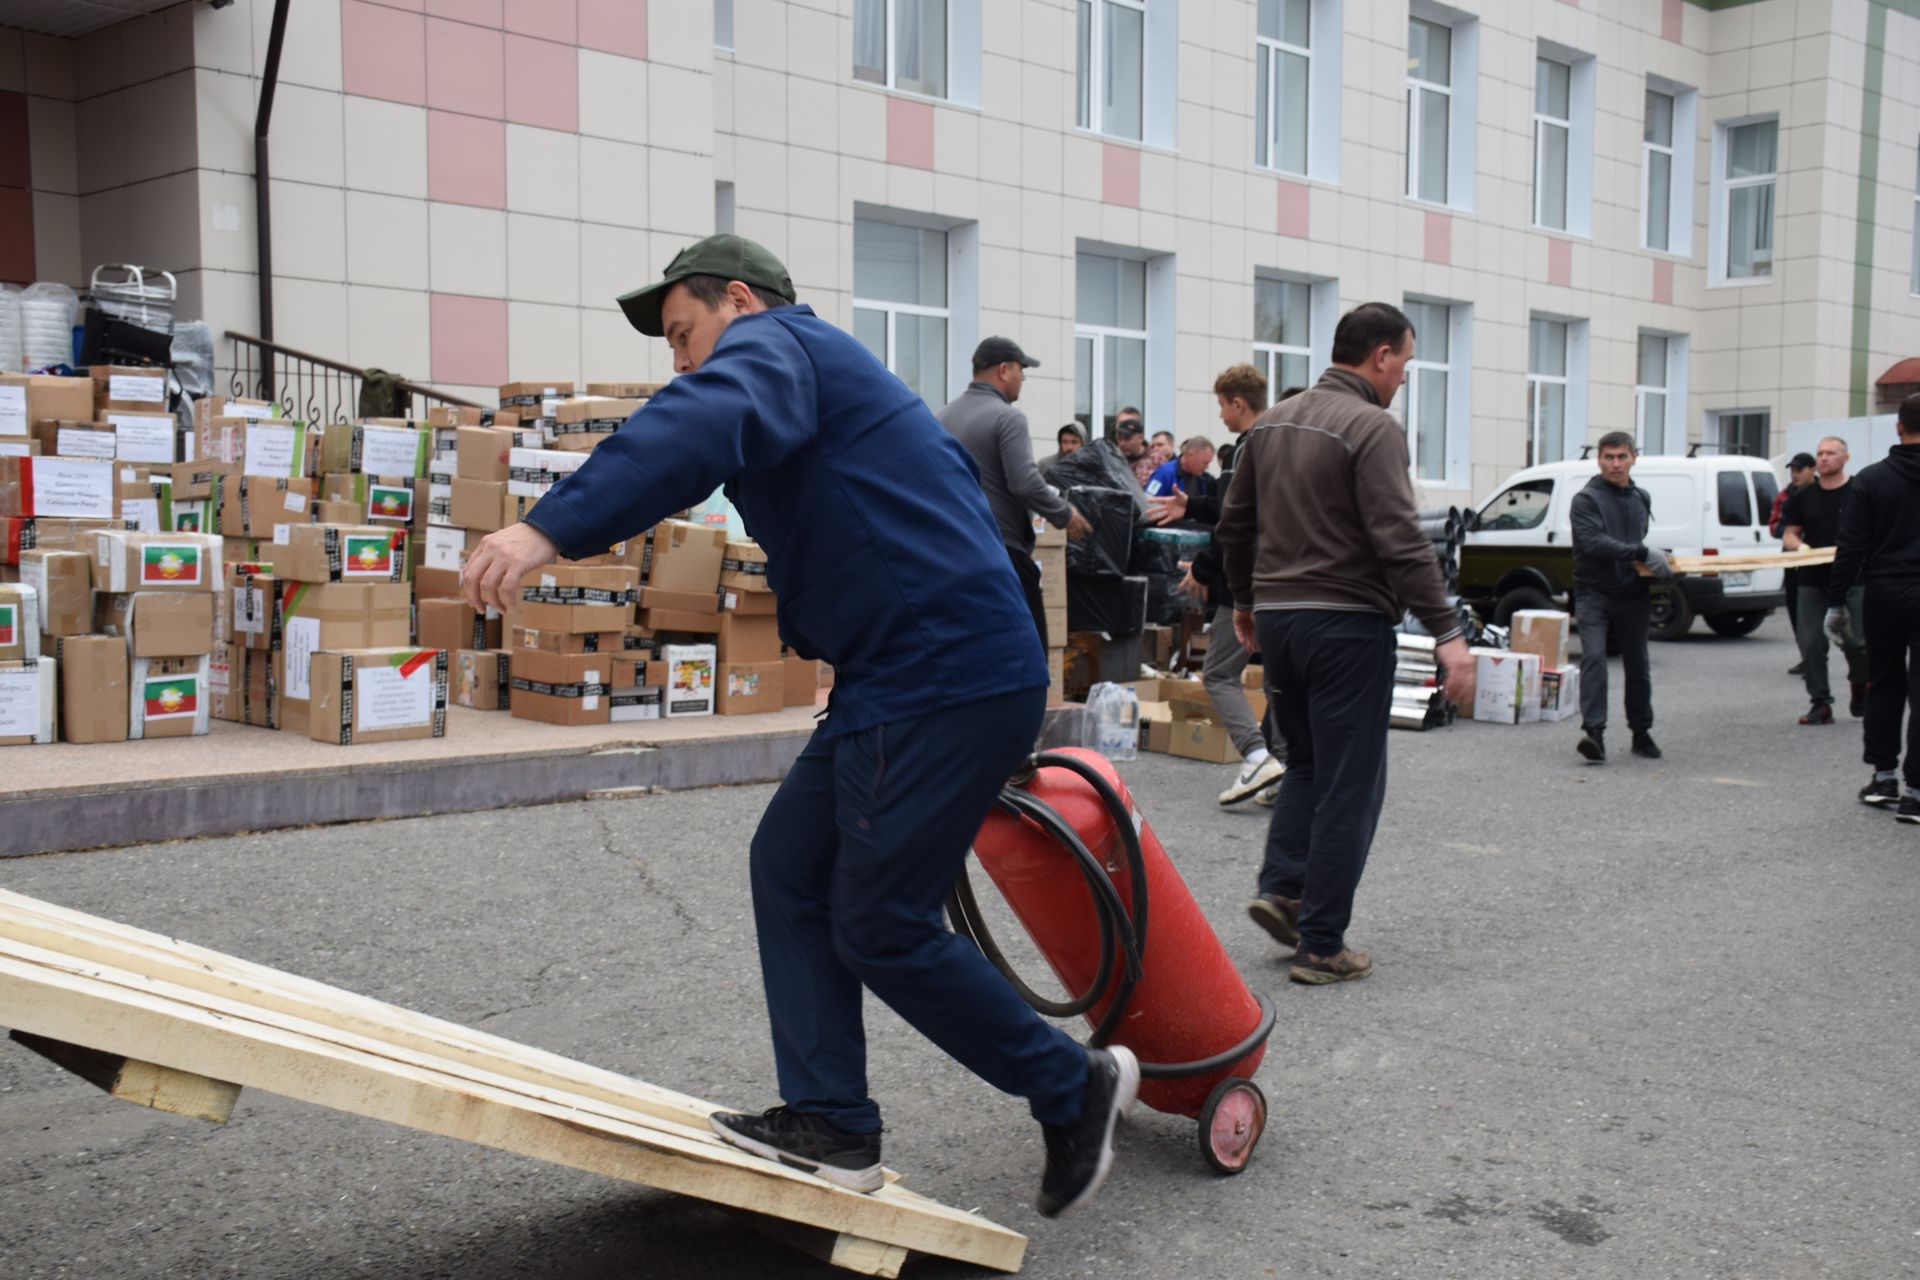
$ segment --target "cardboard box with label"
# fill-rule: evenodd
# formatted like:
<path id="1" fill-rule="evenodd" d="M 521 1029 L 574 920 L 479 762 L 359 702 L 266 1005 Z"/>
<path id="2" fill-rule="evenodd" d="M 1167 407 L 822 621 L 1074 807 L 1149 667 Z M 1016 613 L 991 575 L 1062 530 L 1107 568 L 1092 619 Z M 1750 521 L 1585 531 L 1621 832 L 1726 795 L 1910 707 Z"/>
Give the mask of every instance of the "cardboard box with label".
<path id="1" fill-rule="evenodd" d="M 716 710 L 719 715 L 757 714 L 782 710 L 784 706 L 784 664 L 778 659 L 770 662 L 754 663 L 720 663 L 716 680 Z"/>
<path id="2" fill-rule="evenodd" d="M 319 442 L 317 469 L 321 474 L 354 472 L 411 479 L 425 478 L 432 455 L 432 429 L 426 426 L 358 422 L 328 425 Z"/>
<path id="3" fill-rule="evenodd" d="M 311 658 L 317 652 L 406 647 L 410 642 L 411 618 L 406 584 L 370 583 L 315 583 L 282 581 L 277 606 L 280 649 L 274 654 L 275 676 L 281 691 L 283 727 L 299 733 L 307 732 L 310 695 Z"/>
<path id="4" fill-rule="evenodd" d="M 1490 723 L 1513 724 L 1537 721 L 1541 718 L 1540 701 L 1540 661 L 1538 655 L 1491 648 L 1475 648 L 1470 651 L 1476 662 L 1476 693 L 1472 719 Z"/>
<path id="5" fill-rule="evenodd" d="M 1242 759 L 1222 724 L 1214 716 L 1209 702 L 1177 699 L 1169 703 L 1168 752 L 1173 755 L 1213 763 L 1237 763 Z"/>
<path id="6" fill-rule="evenodd" d="M 224 541 L 217 535 L 177 533 L 156 533 L 106 530 L 94 535 L 92 580 L 96 590 L 105 592 L 164 591 L 211 594 L 223 584 Z"/>
<path id="7" fill-rule="evenodd" d="M 204 652 L 198 656 L 133 657 L 129 664 L 129 738 L 134 740 L 203 735 L 209 731 L 211 715 L 210 658 Z"/>
<path id="8" fill-rule="evenodd" d="M 666 718 L 713 715 L 715 707 L 715 677 L 717 664 L 715 646 L 708 644 L 681 645 L 667 644 L 661 647 L 661 661 L 665 664 L 666 676 L 664 714 Z"/>
<path id="9" fill-rule="evenodd" d="M 1067 589 L 1066 574 L 1066 548 L 1062 546 L 1035 547 L 1032 557 L 1040 576 L 1040 589 L 1044 600 L 1064 609 Z"/>
<path id="10" fill-rule="evenodd" d="M 626 649 L 625 632 L 612 630 L 579 632 L 548 628 L 528 627 L 509 623 L 508 636 L 513 649 L 527 648 L 566 654 L 589 653 L 618 654 Z"/>
<path id="11" fill-rule="evenodd" d="M 123 528 L 121 521 L 38 517 L 0 517 L 0 564 L 17 565 L 20 554 L 27 549 L 76 550 L 92 556 L 94 549 L 94 534 L 101 530 Z"/>
<path id="12" fill-rule="evenodd" d="M 336 582 L 403 582 L 407 572 L 406 553 L 408 535 L 405 530 L 369 525 L 335 524 L 283 525 L 277 531 L 272 557 L 277 575 L 283 579 L 315 583 Z"/>
<path id="13" fill-rule="evenodd" d="M 57 659 L 60 672 L 60 740 L 71 743 L 126 741 L 129 730 L 129 657 L 125 643 L 116 637 L 97 635 L 67 635 L 58 639 Z"/>
<path id="14" fill-rule="evenodd" d="M 41 633 L 40 592 L 32 584 L 18 583 L 0 584 L 0 661 L 15 662 L 29 662 L 41 655 Z"/>
<path id="15" fill-rule="evenodd" d="M 445 737 L 448 690 L 448 656 L 445 651 L 404 647 L 382 647 L 347 651 L 323 651 L 313 655 L 311 669 L 311 704 L 306 733 L 311 740 L 342 745 Z"/>
<path id="16" fill-rule="evenodd" d="M 269 729 L 281 728 L 283 704 L 276 669 L 276 655 L 268 651 L 217 645 L 210 661 L 209 681 L 214 697 L 213 717 L 224 721 Z"/>
<path id="17" fill-rule="evenodd" d="M 1540 674 L 1540 697 L 1541 719 L 1546 722 L 1559 722 L 1579 714 L 1580 690 L 1578 667 L 1569 666 L 1556 670 L 1542 670 Z"/>
<path id="18" fill-rule="evenodd" d="M 1538 655 L 1543 670 L 1558 670 L 1567 667 L 1572 620 L 1569 614 L 1556 610 L 1519 610 L 1512 614 L 1509 644 L 1510 650 Z"/>
<path id="19" fill-rule="evenodd" d="M 95 594 L 95 631 L 122 639 L 132 657 L 141 658 L 209 655 L 217 638 L 214 628 L 214 594 L 153 591 Z"/>
<path id="20" fill-rule="evenodd" d="M 720 596 L 714 592 L 686 592 L 661 589 L 648 586 L 640 589 L 636 619 L 639 626 L 649 631 L 718 635 Z"/>
<path id="21" fill-rule="evenodd" d="M 33 424 L 34 438 L 40 443 L 42 456 L 51 456 L 114 460 L 116 456 L 116 434 L 114 428 L 106 422 L 82 421 L 44 420 Z"/>
<path id="22" fill-rule="evenodd" d="M 21 583 L 37 592 L 39 608 L 39 627 L 42 635 L 52 637 L 83 635 L 92 630 L 93 616 L 92 557 L 80 551 L 43 550 L 38 548 L 21 552 L 19 568 Z"/>
<path id="23" fill-rule="evenodd" d="M 451 698 L 455 704 L 477 710 L 505 710 L 511 707 L 512 654 L 502 649 L 475 650 L 461 649 L 453 652 L 450 664 Z"/>
<path id="24" fill-rule="evenodd" d="M 484 533 L 506 528 L 505 506 L 508 499 L 505 482 L 477 480 L 461 476 L 451 481 L 450 516 L 455 526 Z"/>
<path id="25" fill-rule="evenodd" d="M 797 706 L 812 707 L 818 703 L 820 668 L 819 660 L 804 659 L 788 654 L 783 659 L 784 668 L 783 683 L 783 702 L 785 706 Z"/>
<path id="26" fill-rule="evenodd" d="M 719 660 L 724 664 L 758 664 L 778 661 L 782 655 L 777 616 L 771 612 L 762 612 L 750 609 L 723 609 L 718 618 L 717 643 Z M 764 593 L 752 593 L 758 599 L 772 600 Z M 743 599 L 737 592 L 722 598 Z"/>
<path id="27" fill-rule="evenodd" d="M 152 366 L 97 365 L 90 367 L 94 404 L 101 407 L 165 409 L 167 369 Z"/>
<path id="28" fill-rule="evenodd" d="M 29 661 L 0 661 L 0 746 L 42 744 L 54 741 L 56 720 L 57 660 L 49 656 Z"/>
<path id="29" fill-rule="evenodd" d="M 281 526 L 312 523 L 316 508 L 315 481 L 306 477 L 292 479 L 238 476 L 228 476 L 216 483 L 212 504 L 211 522 L 214 531 L 229 537 L 249 537 L 272 540 Z"/>
<path id="30" fill-rule="evenodd" d="M 509 620 L 509 625 L 547 631 L 604 633 L 622 629 L 632 620 L 635 571 L 620 567 L 593 567 L 555 564 L 532 571 L 522 579 L 521 596 Z"/>
<path id="31" fill-rule="evenodd" d="M 235 646 L 265 652 L 279 647 L 278 608 L 281 581 L 273 574 L 271 564 L 244 561 L 226 565 L 225 609 L 216 612 L 216 629 L 222 639 Z"/>
<path id="32" fill-rule="evenodd" d="M 319 468 L 322 431 L 297 421 L 274 419 L 255 419 L 244 422 L 242 429 L 241 474 L 248 477 L 271 479 L 290 479 L 309 477 Z"/>
<path id="33" fill-rule="evenodd" d="M 514 717 L 564 725 L 601 724 L 610 722 L 611 654 L 561 654 L 538 650 L 516 650 L 512 660 L 510 711 Z"/>
<path id="34" fill-rule="evenodd" d="M 91 420 L 94 416 L 94 393 L 91 378 L 42 375 L 0 374 L 0 439 L 28 437 L 31 433 L 32 423 L 44 420 Z"/>
<path id="35" fill-rule="evenodd" d="M 585 462 L 586 454 L 542 448 L 516 448 L 509 449 L 509 471 L 506 490 L 510 496 L 538 497 L 563 477 L 570 474 Z"/>
<path id="36" fill-rule="evenodd" d="M 614 723 L 661 719 L 666 693 L 664 686 L 637 686 L 629 688 L 615 688 L 609 696 L 609 719 Z"/>
<path id="37" fill-rule="evenodd" d="M 722 587 L 731 591 L 754 593 L 771 593 L 772 589 L 767 577 L 767 558 L 763 549 L 753 541 L 735 540 L 725 543 L 719 583 Z"/>
<path id="38" fill-rule="evenodd" d="M 555 407 L 553 448 L 565 451 L 588 452 L 621 428 L 629 418 L 644 405 L 640 400 L 594 397 L 585 397 L 562 402 Z"/>
<path id="39" fill-rule="evenodd" d="M 0 456 L 0 515 L 27 517 L 62 517 L 111 521 L 117 517 L 116 463 L 105 459 Z"/>
<path id="40" fill-rule="evenodd" d="M 672 591 L 713 592 L 718 589 L 728 546 L 724 530 L 707 528 L 690 522 L 669 520 L 662 522 L 647 532 L 642 554 L 641 581 L 648 586 Z"/>
<path id="41" fill-rule="evenodd" d="M 505 485 L 510 476 L 509 454 L 514 448 L 540 448 L 544 443 L 542 433 L 532 429 L 462 426 L 456 430 L 456 478 Z"/>
<path id="42" fill-rule="evenodd" d="M 465 600 L 443 599 L 425 599 L 416 604 L 416 640 L 422 647 L 441 648 L 449 650 L 488 650 L 502 648 L 502 619 L 496 612 L 475 612 Z"/>
<path id="43" fill-rule="evenodd" d="M 561 402 L 574 396 L 574 385 L 571 381 L 548 380 L 544 381 L 523 381 L 504 384 L 498 388 L 498 405 L 503 410 L 515 410 L 523 422 L 533 418 L 552 418 Z"/>

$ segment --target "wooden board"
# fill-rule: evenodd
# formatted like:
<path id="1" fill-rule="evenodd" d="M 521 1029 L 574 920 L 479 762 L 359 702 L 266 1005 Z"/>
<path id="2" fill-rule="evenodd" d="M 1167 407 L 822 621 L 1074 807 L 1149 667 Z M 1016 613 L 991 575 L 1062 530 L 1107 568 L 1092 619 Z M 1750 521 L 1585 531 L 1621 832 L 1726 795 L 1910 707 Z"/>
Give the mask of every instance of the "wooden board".
<path id="1" fill-rule="evenodd" d="M 1757 551 L 1726 555 L 1702 556 L 1669 555 L 1668 563 L 1676 575 L 1693 575 L 1813 567 L 1832 563 L 1837 549 L 1829 547 L 1791 552 Z M 1652 576 L 1652 570 L 1637 561 L 1635 567 L 1640 576 Z"/>
<path id="2" fill-rule="evenodd" d="M 713 1104 L 214 952 L 0 890 L 0 1014 L 13 1030 L 240 1088 L 252 1088 L 713 1201 L 807 1226 L 809 1242 L 849 1269 L 884 1275 L 912 1250 L 1003 1271 L 1020 1269 L 1026 1238 L 981 1218 L 921 1197 L 891 1181 L 873 1196 L 854 1193 L 723 1144 L 705 1125 Z"/>

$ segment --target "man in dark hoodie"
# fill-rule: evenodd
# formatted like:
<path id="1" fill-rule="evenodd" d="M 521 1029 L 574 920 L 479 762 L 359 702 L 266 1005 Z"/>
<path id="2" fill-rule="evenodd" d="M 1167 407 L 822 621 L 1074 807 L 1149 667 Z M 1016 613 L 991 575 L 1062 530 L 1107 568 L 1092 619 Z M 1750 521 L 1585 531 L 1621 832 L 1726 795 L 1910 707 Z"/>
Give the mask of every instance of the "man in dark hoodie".
<path id="1" fill-rule="evenodd" d="M 1574 495 L 1570 508 L 1574 577 L 1575 618 L 1581 642 L 1580 695 L 1583 735 L 1576 749 L 1591 763 L 1604 763 L 1608 697 L 1606 656 L 1610 631 L 1619 643 L 1626 681 L 1625 701 L 1633 754 L 1657 760 L 1662 754 L 1650 735 L 1652 715 L 1649 643 L 1651 596 L 1648 580 L 1637 572 L 1636 563 L 1648 564 L 1659 578 L 1672 576 L 1664 553 L 1645 544 L 1651 509 L 1650 495 L 1630 481 L 1637 450 L 1631 434 L 1615 431 L 1602 436 L 1596 450 L 1601 473 Z"/>
<path id="2" fill-rule="evenodd" d="M 1884 461 L 1870 465 L 1854 477 L 1840 527 L 1836 555 L 1828 578 L 1826 628 L 1836 644 L 1847 645 L 1853 621 L 1847 603 L 1850 589 L 1864 584 L 1863 617 L 1868 669 L 1864 730 L 1865 759 L 1875 773 L 1858 798 L 1866 804 L 1892 807 L 1899 822 L 1920 825 L 1920 394 L 1902 402 L 1898 416 L 1899 442 Z M 1899 785 L 1902 710 L 1907 714 L 1904 795 Z"/>

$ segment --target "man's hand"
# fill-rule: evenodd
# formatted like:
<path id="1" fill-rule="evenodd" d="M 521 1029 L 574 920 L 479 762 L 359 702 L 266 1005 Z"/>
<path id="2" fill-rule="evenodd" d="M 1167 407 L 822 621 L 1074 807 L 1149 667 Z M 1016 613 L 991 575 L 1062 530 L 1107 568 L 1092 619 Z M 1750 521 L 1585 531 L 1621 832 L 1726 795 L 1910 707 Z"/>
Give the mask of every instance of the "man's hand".
<path id="1" fill-rule="evenodd" d="M 470 555 L 462 571 L 462 586 L 470 606 L 480 613 L 489 607 L 504 613 L 518 600 L 521 580 L 525 574 L 556 559 L 557 549 L 551 539 L 529 523 L 517 523 L 487 536 Z"/>
<path id="2" fill-rule="evenodd" d="M 1066 527 L 1066 535 L 1070 541 L 1079 541 L 1092 532 L 1092 525 L 1078 509 L 1070 506 L 1070 517 Z"/>
<path id="3" fill-rule="evenodd" d="M 1674 571 L 1665 553 L 1657 547 L 1649 546 L 1645 548 L 1646 558 L 1644 562 L 1656 578 L 1665 579 L 1674 577 Z"/>
<path id="4" fill-rule="evenodd" d="M 1148 510 L 1146 518 L 1150 524 L 1163 525 L 1185 518 L 1188 504 L 1188 496 L 1185 491 L 1176 488 L 1174 492 L 1166 496 L 1148 498 Z"/>
<path id="5" fill-rule="evenodd" d="M 1844 650 L 1853 647 L 1853 632 L 1850 612 L 1843 606 L 1835 606 L 1829 608 L 1825 616 L 1824 627 L 1825 633 L 1834 645 Z"/>
<path id="6" fill-rule="evenodd" d="M 1233 618 L 1235 635 L 1244 650 L 1250 654 L 1259 653 L 1259 645 L 1254 625 L 1254 616 L 1253 611 L 1236 607 L 1233 613 Z"/>
<path id="7" fill-rule="evenodd" d="M 1440 670 L 1441 687 L 1448 701 L 1464 713 L 1471 715 L 1475 698 L 1477 666 L 1464 639 L 1456 637 L 1437 646 L 1435 652 L 1436 662 Z"/>

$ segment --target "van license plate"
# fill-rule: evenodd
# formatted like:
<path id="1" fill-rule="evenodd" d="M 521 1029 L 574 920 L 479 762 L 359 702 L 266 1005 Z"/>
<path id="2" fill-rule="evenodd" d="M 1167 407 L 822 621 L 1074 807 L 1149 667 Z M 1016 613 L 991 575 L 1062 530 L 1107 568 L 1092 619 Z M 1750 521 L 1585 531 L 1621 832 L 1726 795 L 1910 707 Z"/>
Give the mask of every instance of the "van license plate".
<path id="1" fill-rule="evenodd" d="M 1728 572 L 1720 575 L 1724 589 L 1749 589 L 1752 584 L 1752 572 Z"/>

